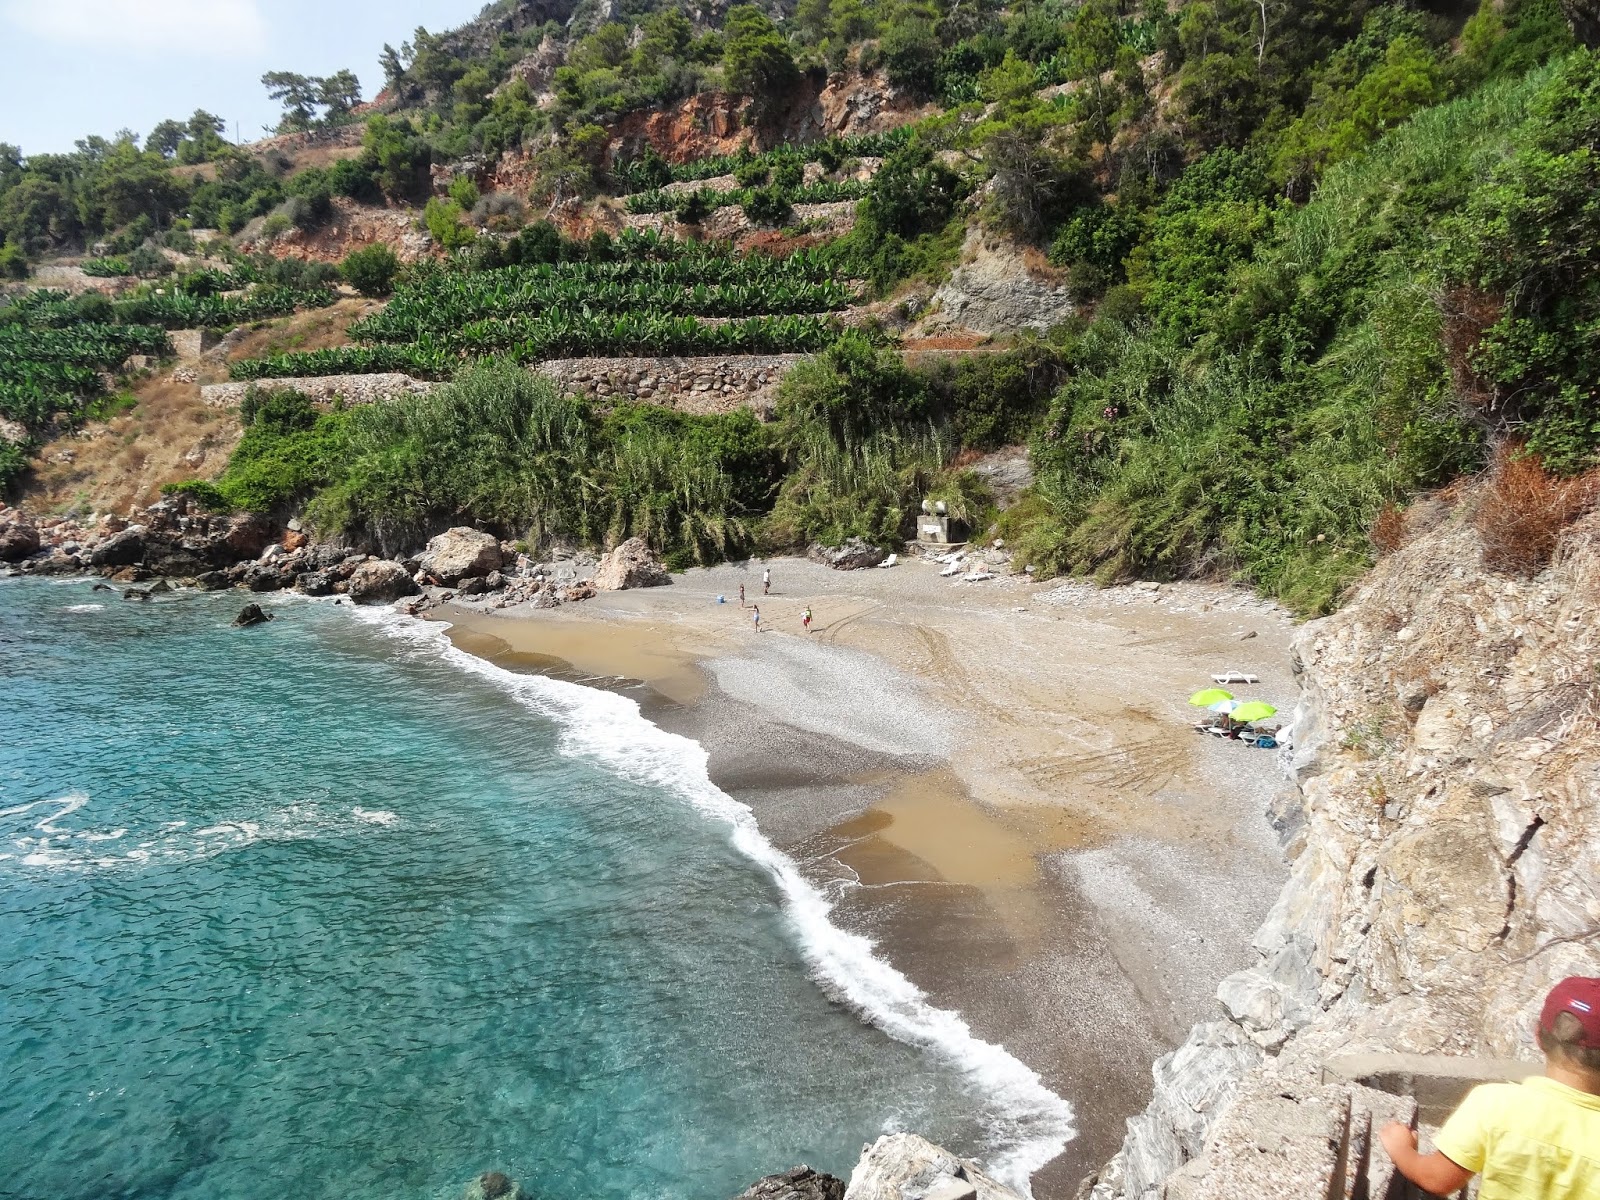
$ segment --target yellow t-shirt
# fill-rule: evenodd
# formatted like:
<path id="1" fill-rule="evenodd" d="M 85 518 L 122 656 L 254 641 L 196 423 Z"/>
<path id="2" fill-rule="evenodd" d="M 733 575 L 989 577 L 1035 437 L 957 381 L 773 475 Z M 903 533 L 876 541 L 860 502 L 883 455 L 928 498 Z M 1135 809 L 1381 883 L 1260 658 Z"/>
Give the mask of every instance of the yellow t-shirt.
<path id="1" fill-rule="evenodd" d="M 1487 1084 L 1476 1087 L 1447 1121 L 1435 1141 L 1435 1148 L 1460 1166 L 1481 1176 L 1479 1200 L 1600 1200 L 1600 1095 L 1583 1092 L 1541 1076 L 1528 1078 L 1519 1084 Z"/>

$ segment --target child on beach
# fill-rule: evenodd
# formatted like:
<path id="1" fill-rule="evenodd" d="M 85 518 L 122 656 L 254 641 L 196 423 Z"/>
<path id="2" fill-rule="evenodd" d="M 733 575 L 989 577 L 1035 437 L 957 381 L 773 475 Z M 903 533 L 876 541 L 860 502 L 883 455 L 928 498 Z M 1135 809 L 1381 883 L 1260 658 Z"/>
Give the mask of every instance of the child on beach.
<path id="1" fill-rule="evenodd" d="M 763 595 L 769 594 L 770 590 L 771 574 L 770 568 L 765 568 L 763 572 Z"/>
<path id="2" fill-rule="evenodd" d="M 753 606 L 753 622 L 756 633 L 761 632 L 761 617 L 758 605 Z"/>
<path id="3" fill-rule="evenodd" d="M 804 630 L 808 633 L 810 632 L 812 619 L 812 611 L 808 605 L 802 612 L 802 623 Z"/>
<path id="4" fill-rule="evenodd" d="M 740 607 L 742 608 L 746 607 L 746 600 L 745 585 L 741 582 L 739 586 L 739 599 Z"/>
<path id="5" fill-rule="evenodd" d="M 1424 1190 L 1442 1196 L 1460 1191 L 1475 1174 L 1481 1175 L 1479 1200 L 1593 1200 L 1600 1195 L 1600 978 L 1569 977 L 1555 986 L 1546 998 L 1538 1025 L 1538 1040 L 1546 1058 L 1545 1073 L 1517 1084 L 1499 1083 L 1476 1086 L 1447 1121 L 1435 1140 L 1436 1150 L 1425 1156 L 1418 1153 L 1416 1131 L 1393 1122 L 1381 1131 L 1382 1142 L 1400 1173 Z"/>

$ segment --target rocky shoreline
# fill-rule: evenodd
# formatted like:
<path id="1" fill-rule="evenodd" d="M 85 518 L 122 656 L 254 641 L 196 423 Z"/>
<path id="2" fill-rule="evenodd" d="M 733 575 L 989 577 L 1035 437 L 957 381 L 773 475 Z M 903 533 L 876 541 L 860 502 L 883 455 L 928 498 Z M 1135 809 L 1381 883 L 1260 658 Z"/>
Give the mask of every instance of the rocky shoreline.
<path id="1" fill-rule="evenodd" d="M 181 495 L 130 513 L 127 518 L 108 514 L 86 523 L 66 518 L 32 520 L 20 511 L 0 506 L 0 562 L 21 575 L 95 574 L 126 586 L 167 579 L 209 591 L 238 587 L 257 594 L 291 590 L 310 596 L 342 596 L 357 604 L 391 604 L 414 597 L 407 610 L 415 615 L 452 598 L 484 597 L 493 608 L 528 603 L 542 609 L 594 597 L 597 591 L 670 584 L 670 577 L 641 539 L 632 539 L 601 557 L 573 550 L 540 563 L 491 534 L 460 526 L 433 537 L 422 551 L 394 559 L 338 543 L 315 543 L 296 519 L 281 527 L 255 514 L 212 515 L 200 510 Z"/>

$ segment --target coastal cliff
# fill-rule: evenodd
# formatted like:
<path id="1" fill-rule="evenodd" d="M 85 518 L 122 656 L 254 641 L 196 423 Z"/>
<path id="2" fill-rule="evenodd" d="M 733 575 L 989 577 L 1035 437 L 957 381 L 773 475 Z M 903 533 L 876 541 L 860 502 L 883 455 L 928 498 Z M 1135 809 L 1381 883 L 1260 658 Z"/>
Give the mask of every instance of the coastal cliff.
<path id="1" fill-rule="evenodd" d="M 1550 566 L 1531 579 L 1491 571 L 1473 519 L 1482 488 L 1453 506 L 1428 500 L 1412 508 L 1404 544 L 1382 560 L 1340 613 L 1304 626 L 1294 647 L 1303 696 L 1294 720 L 1293 784 L 1275 813 L 1292 862 L 1291 878 L 1253 942 L 1260 961 L 1222 981 L 1215 1015 L 1154 1065 L 1155 1095 L 1146 1111 L 1129 1121 L 1123 1149 L 1081 1191 L 1097 1200 L 1237 1194 L 1262 1146 L 1228 1128 L 1247 1116 L 1257 1143 L 1265 1124 L 1311 1132 L 1349 1122 L 1351 1090 L 1324 1083 L 1323 1066 L 1334 1055 L 1382 1051 L 1536 1059 L 1531 1029 L 1544 992 L 1558 978 L 1600 970 L 1600 513 L 1569 527 Z M 1288 1194 L 1301 1182 L 1287 1176 L 1255 1195 Z"/>

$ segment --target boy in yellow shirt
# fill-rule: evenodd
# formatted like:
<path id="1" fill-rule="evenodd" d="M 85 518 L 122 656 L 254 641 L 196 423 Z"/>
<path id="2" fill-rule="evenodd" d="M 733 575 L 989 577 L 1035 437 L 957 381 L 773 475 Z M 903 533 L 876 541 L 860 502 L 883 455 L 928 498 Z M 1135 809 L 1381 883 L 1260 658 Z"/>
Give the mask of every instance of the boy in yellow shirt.
<path id="1" fill-rule="evenodd" d="M 1450 1117 L 1435 1140 L 1436 1150 L 1425 1156 L 1418 1153 L 1416 1132 L 1395 1122 L 1382 1129 L 1381 1139 L 1399 1171 L 1417 1186 L 1437 1195 L 1450 1195 L 1462 1189 L 1473 1175 L 1482 1174 L 1478 1200 L 1600 1200 L 1600 978 L 1571 977 L 1558 984 L 1546 998 L 1538 1028 L 1538 1041 L 1546 1056 L 1545 1074 L 1516 1084 L 1489 1084 L 1477 1086 Z"/>

